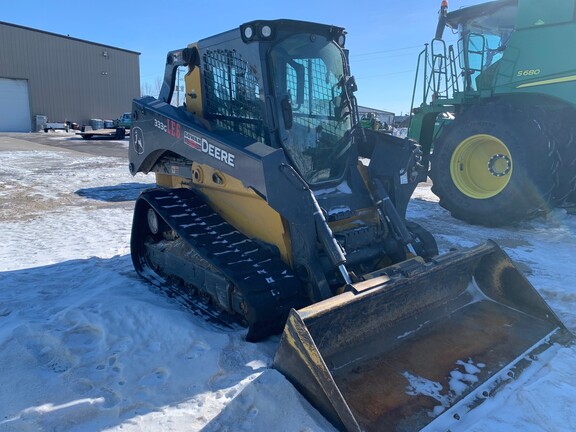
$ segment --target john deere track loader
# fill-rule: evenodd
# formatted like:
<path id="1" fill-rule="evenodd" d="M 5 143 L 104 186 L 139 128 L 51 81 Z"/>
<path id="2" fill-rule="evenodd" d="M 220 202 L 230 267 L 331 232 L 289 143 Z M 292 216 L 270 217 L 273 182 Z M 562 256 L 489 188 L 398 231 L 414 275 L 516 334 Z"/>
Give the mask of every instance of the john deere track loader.
<path id="1" fill-rule="evenodd" d="M 252 21 L 228 32 L 205 39 L 168 54 L 164 84 L 158 98 L 144 97 L 134 101 L 129 156 L 131 172 L 155 172 L 157 187 L 142 193 L 136 203 L 131 242 L 132 263 L 141 275 L 226 326 L 238 322 L 248 327 L 246 339 L 253 342 L 282 332 L 274 364 L 335 427 L 348 430 L 418 430 L 457 403 L 460 415 L 478 401 L 478 391 L 488 395 L 509 371 L 520 371 L 532 355 L 570 337 L 566 330 L 539 295 L 493 242 L 438 257 L 435 240 L 424 228 L 405 220 L 406 207 L 421 172 L 420 149 L 415 142 L 360 128 L 354 93 L 356 86 L 348 66 L 343 28 L 293 20 Z M 170 105 L 181 68 L 185 73 L 185 106 Z M 450 386 L 460 369 L 468 381 Z"/>
<path id="2" fill-rule="evenodd" d="M 447 12 L 448 2 L 444 0 L 441 7 L 439 23 L 435 38 L 420 55 L 415 93 L 423 82 L 422 104 L 414 110 L 408 135 L 422 145 L 425 165 L 431 160 L 430 176 L 433 182 L 433 191 L 440 199 L 440 204 L 451 212 L 454 217 L 476 224 L 491 225 L 504 225 L 547 212 L 552 207 L 569 202 L 576 203 L 576 57 L 568 53 L 576 37 L 576 0 L 498 0 Z M 434 126 L 438 113 L 453 112 L 456 118 L 440 130 Z M 456 32 L 458 40 L 457 49 L 443 40 L 449 39 Z"/>

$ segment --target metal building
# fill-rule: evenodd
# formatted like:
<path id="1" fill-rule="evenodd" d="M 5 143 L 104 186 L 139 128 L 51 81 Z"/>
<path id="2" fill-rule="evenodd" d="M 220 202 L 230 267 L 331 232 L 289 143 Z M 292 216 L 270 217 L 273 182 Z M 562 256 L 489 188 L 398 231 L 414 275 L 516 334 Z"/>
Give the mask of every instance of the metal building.
<path id="1" fill-rule="evenodd" d="M 115 119 L 123 112 L 130 111 L 132 99 L 140 95 L 139 60 L 140 53 L 4 22 L 0 22 L 0 132 L 27 132 L 36 130 L 36 116 L 47 116 L 50 122 L 74 122 L 87 125 L 91 119 Z"/>
<path id="2" fill-rule="evenodd" d="M 381 110 L 362 106 L 358 106 L 359 115 L 362 116 L 366 114 L 371 114 L 371 113 L 375 114 L 377 119 L 383 124 L 385 123 L 389 125 L 394 125 L 395 114 L 391 112 Z"/>

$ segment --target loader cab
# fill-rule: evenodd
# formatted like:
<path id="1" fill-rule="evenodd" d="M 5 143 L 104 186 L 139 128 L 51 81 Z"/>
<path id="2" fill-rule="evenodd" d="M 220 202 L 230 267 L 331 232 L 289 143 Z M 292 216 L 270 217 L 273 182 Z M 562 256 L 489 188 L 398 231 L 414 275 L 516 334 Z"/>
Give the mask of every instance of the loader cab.
<path id="1" fill-rule="evenodd" d="M 243 24 L 237 29 L 198 42 L 199 51 L 198 62 L 203 71 L 201 97 L 203 101 L 202 116 L 218 129 L 240 134 L 275 148 L 283 148 L 287 157 L 303 179 L 311 186 L 340 183 L 344 177 L 351 152 L 353 126 L 357 118 L 352 94 L 355 89 L 354 79 L 350 76 L 344 45 L 345 33 L 343 28 L 314 23 L 291 20 L 259 20 Z M 187 100 L 187 105 L 193 105 L 194 99 Z M 188 90 L 188 94 L 201 92 Z"/>

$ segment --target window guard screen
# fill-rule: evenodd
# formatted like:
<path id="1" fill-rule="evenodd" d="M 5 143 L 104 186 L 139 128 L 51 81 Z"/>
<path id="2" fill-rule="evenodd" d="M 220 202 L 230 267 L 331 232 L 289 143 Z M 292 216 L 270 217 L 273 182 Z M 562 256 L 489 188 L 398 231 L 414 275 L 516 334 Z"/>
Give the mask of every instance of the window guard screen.
<path id="1" fill-rule="evenodd" d="M 229 130 L 234 131 L 258 141 L 264 142 L 263 111 L 258 80 L 252 69 L 239 53 L 233 50 L 218 50 L 207 50 L 203 56 L 205 93 L 206 101 L 207 119 L 216 123 L 219 127 Z"/>

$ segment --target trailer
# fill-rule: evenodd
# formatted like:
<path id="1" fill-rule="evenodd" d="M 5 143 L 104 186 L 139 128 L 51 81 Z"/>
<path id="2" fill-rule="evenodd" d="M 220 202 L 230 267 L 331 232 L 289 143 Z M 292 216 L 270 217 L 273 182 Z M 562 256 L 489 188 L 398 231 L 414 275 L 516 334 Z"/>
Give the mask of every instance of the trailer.
<path id="1" fill-rule="evenodd" d="M 118 127 L 116 128 L 92 130 L 87 130 L 75 133 L 80 136 L 84 139 L 88 140 L 93 138 L 98 139 L 124 139 L 129 133 L 129 129 L 122 127 Z"/>

